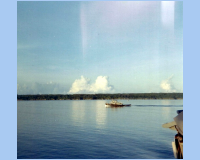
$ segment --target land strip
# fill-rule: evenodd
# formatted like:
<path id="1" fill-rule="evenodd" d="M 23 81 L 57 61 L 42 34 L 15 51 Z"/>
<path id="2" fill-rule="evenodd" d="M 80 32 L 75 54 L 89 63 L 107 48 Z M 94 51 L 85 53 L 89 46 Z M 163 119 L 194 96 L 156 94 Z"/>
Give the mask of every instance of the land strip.
<path id="1" fill-rule="evenodd" d="M 49 94 L 31 95 L 17 95 L 17 100 L 98 100 L 117 99 L 183 99 L 183 93 L 118 93 L 116 94 Z"/>

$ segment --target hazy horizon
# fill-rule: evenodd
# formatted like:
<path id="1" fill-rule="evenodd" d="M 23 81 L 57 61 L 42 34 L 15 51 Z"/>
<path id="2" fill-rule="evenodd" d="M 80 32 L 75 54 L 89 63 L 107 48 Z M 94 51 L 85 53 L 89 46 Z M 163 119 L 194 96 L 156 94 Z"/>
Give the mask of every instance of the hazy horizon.
<path id="1" fill-rule="evenodd" d="M 75 93 L 71 94 L 73 93 L 69 94 L 71 93 L 63 94 L 51 94 L 54 95 L 69 95 L 80 94 L 84 94 L 88 95 L 93 94 L 168 94 L 179 93 L 183 94 L 183 92 L 153 92 L 149 93 Z M 19 95 L 52 95 L 50 94 L 16 94 Z"/>

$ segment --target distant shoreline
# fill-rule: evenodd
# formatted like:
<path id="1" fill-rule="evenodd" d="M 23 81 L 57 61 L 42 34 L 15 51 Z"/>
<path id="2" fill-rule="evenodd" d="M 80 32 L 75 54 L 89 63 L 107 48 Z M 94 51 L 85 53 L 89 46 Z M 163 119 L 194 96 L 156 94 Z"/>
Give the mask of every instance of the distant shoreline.
<path id="1" fill-rule="evenodd" d="M 119 93 L 115 94 L 50 94 L 32 95 L 17 95 L 17 99 L 18 101 L 23 100 L 102 100 L 121 99 L 130 100 L 141 99 L 145 100 L 150 99 L 155 99 L 153 100 L 160 99 L 171 99 L 176 100 L 183 99 L 183 93 Z"/>

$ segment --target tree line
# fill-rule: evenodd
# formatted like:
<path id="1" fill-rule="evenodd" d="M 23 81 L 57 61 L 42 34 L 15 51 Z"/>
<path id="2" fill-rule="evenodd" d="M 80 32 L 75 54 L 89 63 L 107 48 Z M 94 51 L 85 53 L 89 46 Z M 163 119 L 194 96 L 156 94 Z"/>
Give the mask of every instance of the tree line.
<path id="1" fill-rule="evenodd" d="M 17 95 L 17 100 L 95 100 L 120 99 L 183 99 L 183 93 L 118 93 L 116 94 L 50 94 L 32 95 Z"/>

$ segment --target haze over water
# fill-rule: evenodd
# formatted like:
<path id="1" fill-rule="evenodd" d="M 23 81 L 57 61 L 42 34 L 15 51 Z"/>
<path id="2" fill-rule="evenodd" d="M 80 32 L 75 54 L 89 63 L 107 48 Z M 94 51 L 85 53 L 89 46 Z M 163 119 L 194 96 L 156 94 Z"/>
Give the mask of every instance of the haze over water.
<path id="1" fill-rule="evenodd" d="M 98 159 L 102 158 L 109 159 L 164 159 L 174 159 L 171 143 L 173 140 L 176 132 L 168 129 L 162 128 L 162 124 L 164 123 L 173 121 L 173 118 L 177 115 L 176 110 L 183 109 L 183 100 L 121 100 L 119 101 L 126 104 L 131 103 L 132 107 L 112 108 L 106 108 L 105 105 L 106 100 L 69 100 L 63 101 L 17 101 L 17 158 L 30 159 L 38 158 L 43 159 L 51 158 L 72 159 Z"/>

